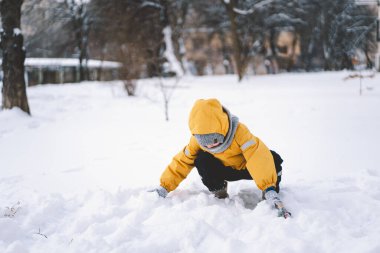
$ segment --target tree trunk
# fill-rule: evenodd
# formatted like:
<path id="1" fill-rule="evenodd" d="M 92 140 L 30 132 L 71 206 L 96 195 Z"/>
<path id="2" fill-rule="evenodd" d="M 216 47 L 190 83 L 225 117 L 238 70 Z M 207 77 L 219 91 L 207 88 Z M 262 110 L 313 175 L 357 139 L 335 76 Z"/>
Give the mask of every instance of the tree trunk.
<path id="1" fill-rule="evenodd" d="M 294 32 L 294 37 L 292 43 L 292 52 L 290 58 L 289 62 L 288 60 L 287 71 L 290 72 L 293 70 L 296 60 L 295 57 L 296 57 L 295 54 L 296 48 L 298 41 L 298 36 L 296 32 Z"/>
<path id="2" fill-rule="evenodd" d="M 88 38 L 90 26 L 88 19 L 88 15 L 86 7 L 86 3 L 82 2 L 77 2 L 74 0 L 66 0 L 66 4 L 70 10 L 71 20 L 72 18 L 73 27 L 75 35 L 75 41 L 79 54 L 78 61 L 79 59 L 79 80 L 76 81 L 83 81 L 89 79 L 89 73 L 87 64 L 88 56 Z"/>
<path id="3" fill-rule="evenodd" d="M 367 69 L 372 69 L 374 65 L 369 55 L 369 51 L 368 44 L 367 42 L 365 45 L 364 51 L 366 58 L 366 63 Z"/>
<path id="4" fill-rule="evenodd" d="M 354 68 L 351 57 L 345 53 L 342 58 L 342 62 L 340 66 L 339 70 L 347 69 L 349 70 L 353 70 Z"/>
<path id="5" fill-rule="evenodd" d="M 79 53 L 79 81 L 83 81 L 86 80 L 85 76 L 85 69 L 84 62 L 86 58 L 86 48 L 83 42 L 84 42 L 84 36 L 85 30 L 84 32 L 83 12 L 83 5 L 79 5 L 77 12 L 78 10 L 77 16 L 73 16 L 76 18 L 75 21 L 75 26 L 77 45 Z"/>
<path id="6" fill-rule="evenodd" d="M 0 11 L 3 30 L 1 33 L 1 43 L 0 45 L 3 51 L 3 58 L 2 67 L 4 75 L 2 93 L 2 108 L 6 109 L 10 109 L 14 107 L 18 107 L 30 115 L 30 111 L 27 98 L 25 81 L 24 76 L 24 71 L 25 51 L 23 47 L 23 36 L 21 33 L 20 25 L 22 0 L 4 0 L 0 2 Z"/>
<path id="7" fill-rule="evenodd" d="M 234 58 L 236 66 L 236 71 L 238 75 L 239 79 L 239 81 L 241 81 L 244 75 L 245 69 L 245 65 L 242 58 L 242 43 L 239 37 L 238 30 L 238 26 L 236 22 L 236 14 L 234 10 L 234 8 L 236 5 L 236 1 L 232 0 L 228 3 L 227 3 L 223 0 L 221 0 L 222 2 L 225 6 L 229 19 L 231 27 L 231 31 L 233 51 Z"/>
<path id="8" fill-rule="evenodd" d="M 88 53 L 88 37 L 90 26 L 87 15 L 83 9 L 84 8 L 82 5 L 81 15 L 82 19 L 80 23 L 82 25 L 78 28 L 81 30 L 80 35 L 80 39 L 79 37 L 78 43 L 80 43 L 79 49 L 80 51 L 79 62 L 80 60 L 80 71 L 81 81 L 88 80 L 89 80 L 89 76 L 88 61 L 89 56 Z"/>

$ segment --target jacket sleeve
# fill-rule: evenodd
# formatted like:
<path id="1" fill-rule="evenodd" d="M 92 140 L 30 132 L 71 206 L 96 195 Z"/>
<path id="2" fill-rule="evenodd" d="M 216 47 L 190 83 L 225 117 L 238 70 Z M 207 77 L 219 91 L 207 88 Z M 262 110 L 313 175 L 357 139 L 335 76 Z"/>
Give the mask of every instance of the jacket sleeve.
<path id="1" fill-rule="evenodd" d="M 160 182 L 161 186 L 165 188 L 169 192 L 177 188 L 180 183 L 187 177 L 191 170 L 194 166 L 194 162 L 197 155 L 200 149 L 200 148 L 195 138 L 192 136 L 188 145 L 183 148 L 184 149 L 174 156 L 171 162 L 165 170 L 161 176 Z"/>
<path id="2" fill-rule="evenodd" d="M 276 171 L 273 157 L 270 151 L 264 143 L 257 137 L 251 134 L 251 133 L 245 125 L 241 123 L 239 123 L 235 138 L 242 151 L 243 155 L 247 162 L 246 166 L 250 174 L 253 178 L 256 184 L 260 190 L 264 190 L 272 186 L 276 186 L 277 179 L 277 175 Z"/>

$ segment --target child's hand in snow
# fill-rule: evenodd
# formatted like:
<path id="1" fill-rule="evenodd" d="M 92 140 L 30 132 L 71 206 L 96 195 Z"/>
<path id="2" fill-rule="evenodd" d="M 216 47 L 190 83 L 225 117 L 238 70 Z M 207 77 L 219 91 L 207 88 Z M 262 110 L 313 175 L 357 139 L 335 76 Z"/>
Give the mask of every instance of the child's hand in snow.
<path id="1" fill-rule="evenodd" d="M 165 198 L 167 196 L 168 192 L 164 187 L 160 186 L 156 188 L 151 190 L 148 190 L 148 192 L 156 192 L 160 197 Z"/>
<path id="2" fill-rule="evenodd" d="M 271 188 L 270 188 L 268 189 L 267 189 L 264 196 L 265 196 L 265 198 L 269 204 L 277 209 L 278 209 L 278 216 L 286 218 L 291 217 L 291 213 L 285 208 L 280 198 L 279 197 L 278 193 Z"/>

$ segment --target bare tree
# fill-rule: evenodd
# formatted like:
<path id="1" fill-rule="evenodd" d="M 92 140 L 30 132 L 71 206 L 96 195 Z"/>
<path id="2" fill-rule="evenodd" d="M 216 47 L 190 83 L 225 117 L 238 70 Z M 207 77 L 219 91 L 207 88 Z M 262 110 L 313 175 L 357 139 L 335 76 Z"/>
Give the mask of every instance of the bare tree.
<path id="1" fill-rule="evenodd" d="M 127 92 L 129 96 L 134 96 L 136 89 L 137 85 L 137 81 L 140 77 L 141 69 L 143 65 L 143 59 L 141 58 L 141 54 L 139 49 L 136 44 L 132 43 L 124 44 L 120 47 L 120 56 L 119 61 L 122 62 L 122 66 L 120 76 L 124 83 L 124 87 Z"/>
<path id="2" fill-rule="evenodd" d="M 180 77 L 167 78 L 163 78 L 159 77 L 158 79 L 159 83 L 159 87 L 162 95 L 163 97 L 164 104 L 165 120 L 168 121 L 169 121 L 169 104 L 172 98 L 173 94 L 175 90 L 178 86 L 179 85 Z M 173 82 L 173 84 L 171 86 L 169 82 Z"/>
<path id="3" fill-rule="evenodd" d="M 21 15 L 21 7 L 23 3 L 23 0 L 2 0 L 0 3 L 0 9 L 2 25 L 0 45 L 3 51 L 2 69 L 4 74 L 2 92 L 2 108 L 11 109 L 9 108 L 18 107 L 30 115 L 30 111 L 27 98 L 25 81 L 24 76 L 24 71 L 25 51 L 23 47 L 23 36 L 20 29 Z"/>
<path id="4" fill-rule="evenodd" d="M 27 53 L 26 57 L 51 57 L 55 58 L 60 57 L 73 57 L 76 52 L 75 34 L 74 32 L 71 15 L 69 13 L 69 9 L 65 2 L 53 0 L 26 0 L 22 6 L 21 25 L 23 30 L 24 44 Z"/>
<path id="5" fill-rule="evenodd" d="M 75 35 L 76 46 L 78 50 L 79 58 L 79 67 L 80 81 L 88 80 L 88 71 L 87 67 L 88 53 L 88 39 L 89 35 L 90 23 L 88 16 L 87 8 L 87 4 L 88 0 L 66 0 L 66 3 L 69 9 L 69 12 L 73 26 Z"/>
<path id="6" fill-rule="evenodd" d="M 129 95 L 133 95 L 137 84 L 137 79 L 144 77 L 160 76 L 162 71 L 162 56 L 163 27 L 161 18 L 162 14 L 162 5 L 156 1 L 130 0 L 123 1 L 111 0 L 105 2 L 101 0 L 92 0 L 89 4 L 89 14 L 93 24 L 90 35 L 91 39 L 90 47 L 92 52 L 96 52 L 102 55 L 106 52 L 107 59 L 115 60 L 123 64 L 120 77 L 124 81 L 125 87 Z"/>
<path id="7" fill-rule="evenodd" d="M 259 10 L 266 8 L 273 0 L 263 0 L 259 2 L 254 2 L 247 0 L 220 0 L 224 7 L 227 15 L 229 35 L 231 39 L 232 49 L 232 53 L 235 64 L 235 68 L 238 75 L 239 81 L 241 81 L 253 56 L 261 53 L 263 45 L 263 25 L 260 20 L 262 17 Z M 222 24 L 224 21 L 222 18 Z"/>
<path id="8" fill-rule="evenodd" d="M 244 48 L 241 40 L 238 33 L 237 14 L 234 10 L 237 6 L 237 0 L 226 1 L 222 0 L 221 1 L 224 5 L 226 9 L 228 17 L 230 23 L 230 27 L 231 37 L 233 49 L 233 54 L 236 66 L 237 74 L 238 74 L 239 82 L 243 78 L 247 64 L 248 59 L 246 54 L 243 54 Z"/>

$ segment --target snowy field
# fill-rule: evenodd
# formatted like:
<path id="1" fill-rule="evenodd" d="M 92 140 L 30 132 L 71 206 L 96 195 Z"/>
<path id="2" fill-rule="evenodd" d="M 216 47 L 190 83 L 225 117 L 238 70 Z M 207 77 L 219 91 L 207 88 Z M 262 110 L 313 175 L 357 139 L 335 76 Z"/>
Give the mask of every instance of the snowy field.
<path id="1" fill-rule="evenodd" d="M 363 80 L 363 94 L 359 96 L 359 79 L 343 81 L 348 72 L 331 73 L 289 74 L 250 77 L 238 84 L 235 76 L 211 77 L 185 77 L 175 91 L 169 107 L 170 122 L 165 121 L 161 93 L 154 80 L 144 80 L 139 84 L 137 97 L 127 97 L 120 82 L 33 86 L 27 89 L 32 118 L 17 109 L 0 111 L 0 253 L 44 252 L 106 253 L 155 252 L 257 252 L 284 253 L 289 252 L 380 253 L 380 164 L 377 160 L 380 156 L 380 76 Z M 187 124 L 188 115 L 195 99 L 216 97 L 272 149 L 277 151 L 284 159 L 281 197 L 294 217 L 284 220 L 260 198 L 261 194 L 252 181 L 240 181 L 229 184 L 230 199 L 223 200 L 215 199 L 202 184 L 195 168 L 181 185 L 164 200 L 151 193 L 145 192 L 159 184 L 159 177 L 174 155 L 186 145 L 190 135 Z"/>

